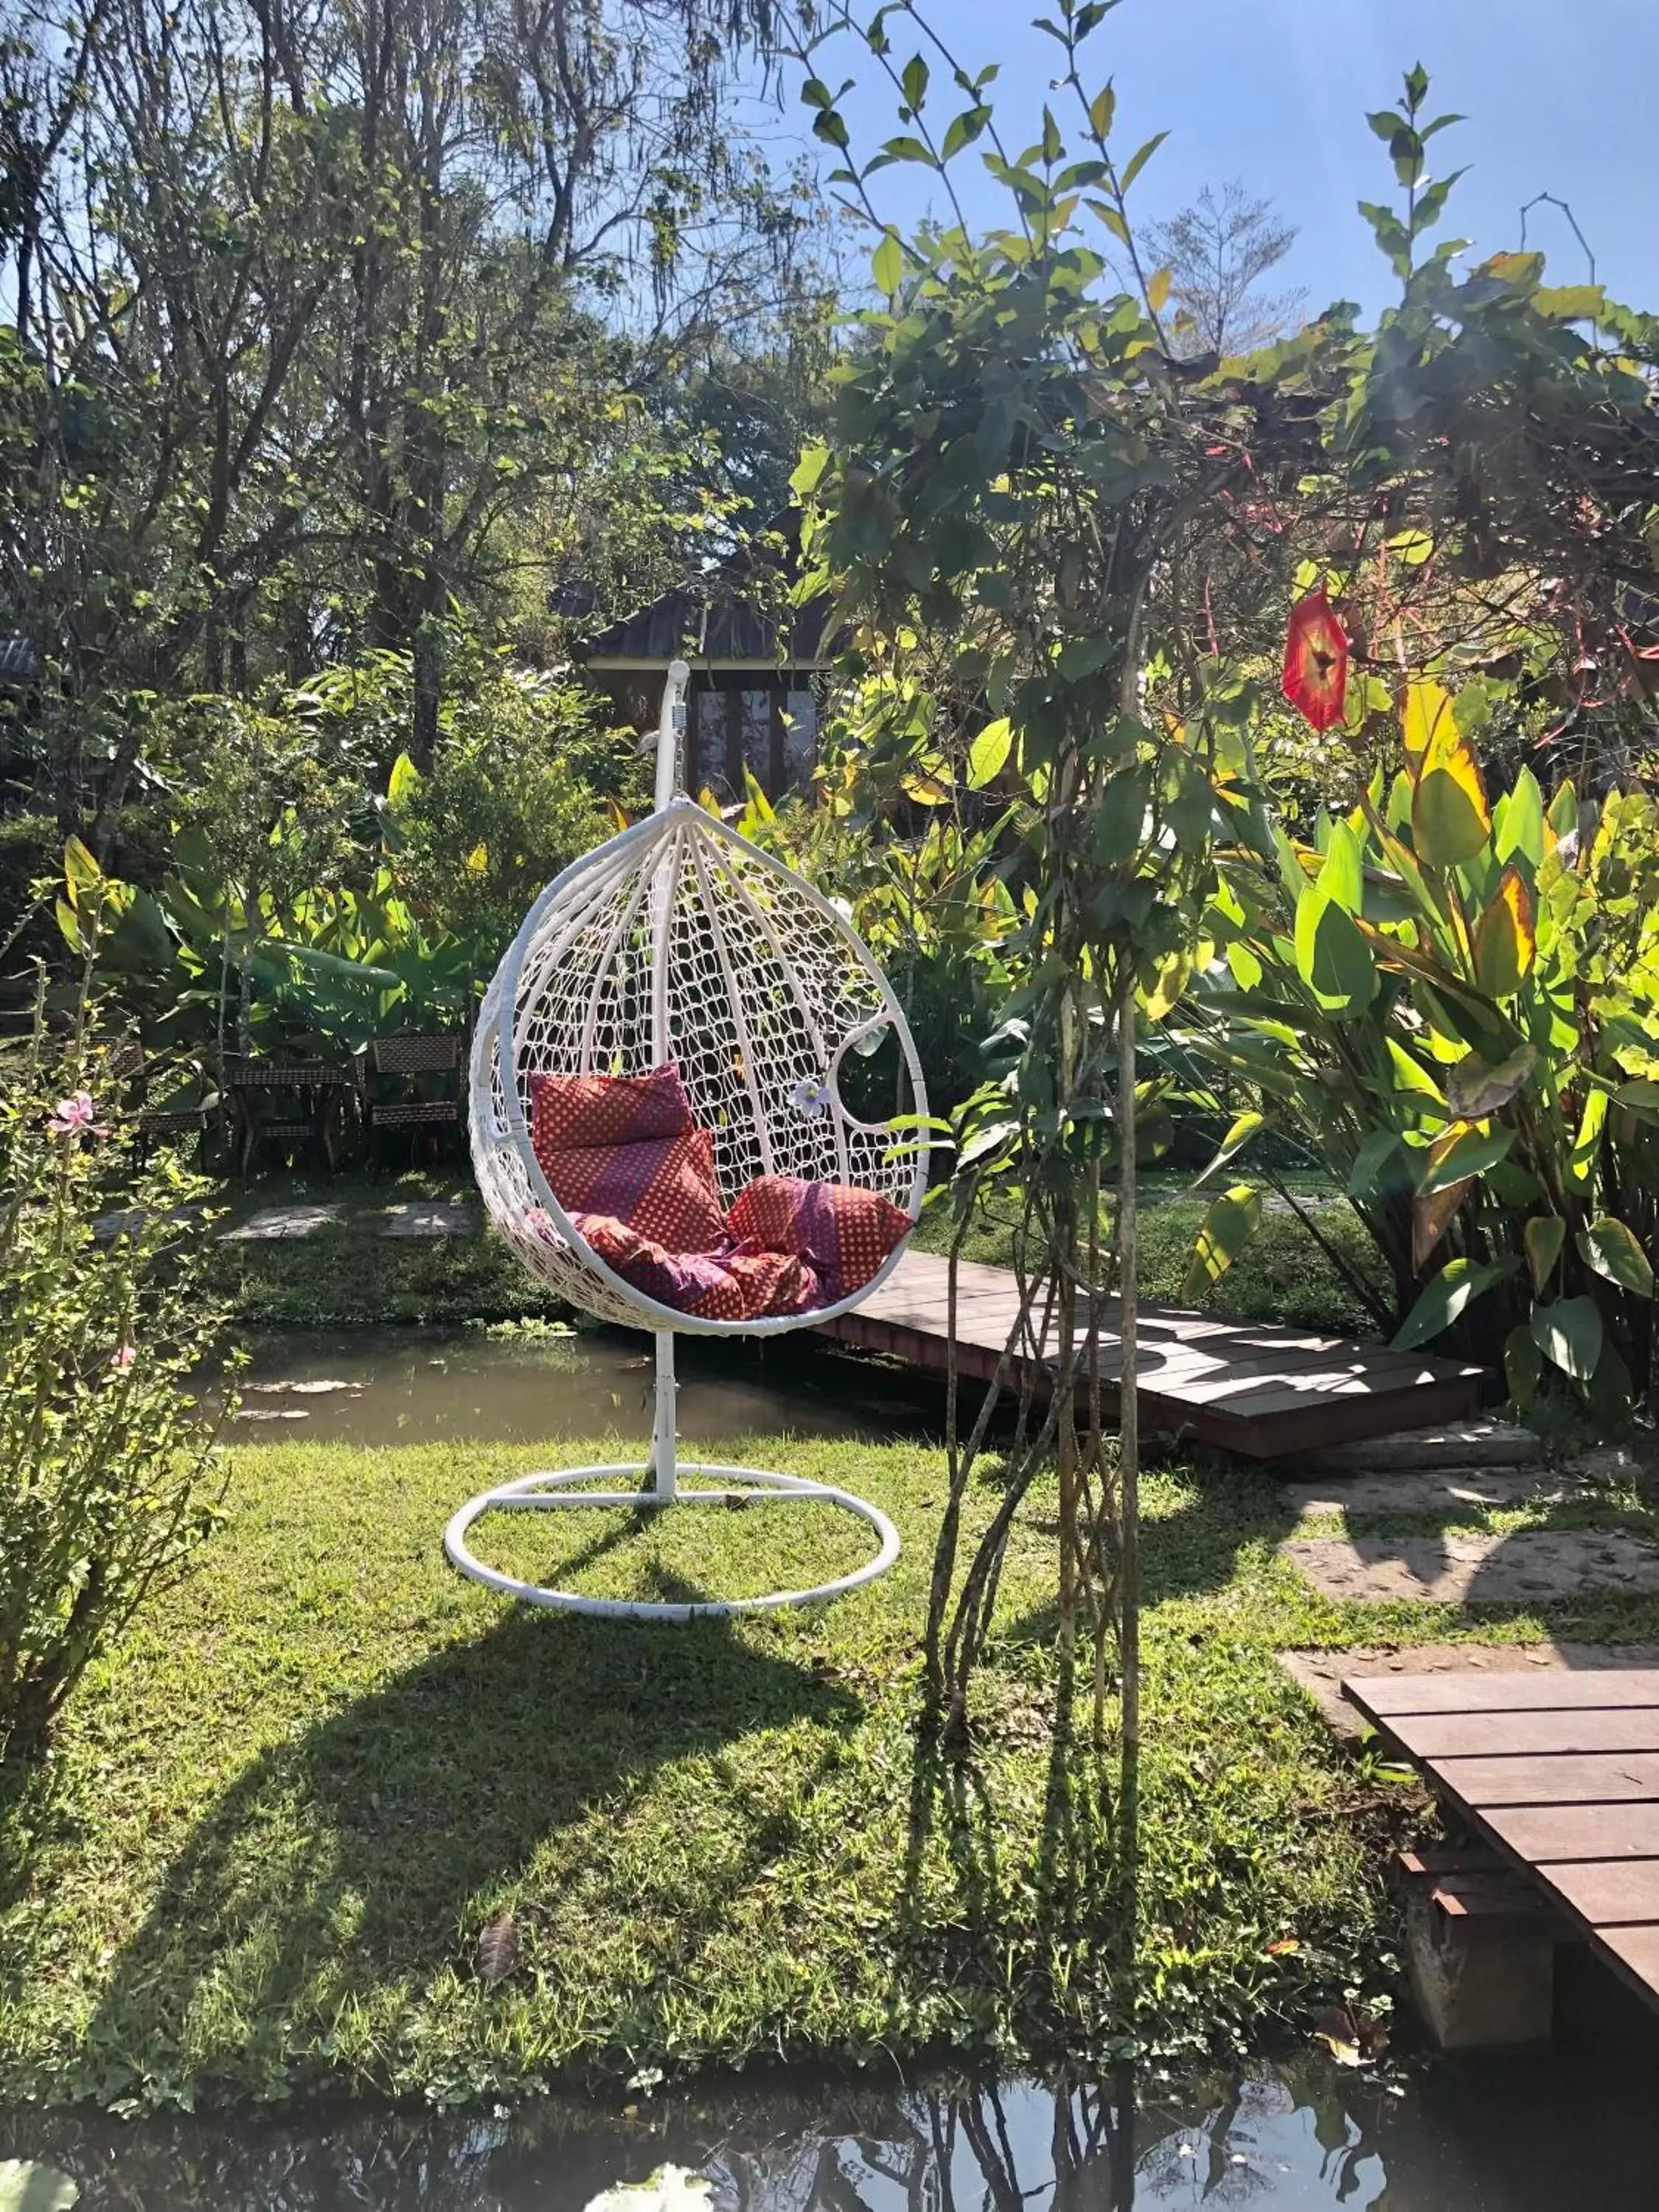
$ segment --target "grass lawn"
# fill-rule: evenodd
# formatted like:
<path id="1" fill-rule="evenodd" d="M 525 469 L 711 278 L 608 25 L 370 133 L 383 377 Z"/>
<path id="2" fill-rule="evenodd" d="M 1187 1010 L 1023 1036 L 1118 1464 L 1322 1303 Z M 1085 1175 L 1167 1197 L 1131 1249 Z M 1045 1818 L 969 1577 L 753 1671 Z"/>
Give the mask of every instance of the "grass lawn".
<path id="1" fill-rule="evenodd" d="M 70 1707 L 49 1796 L 12 1802 L 0 1835 L 0 2097 L 152 2105 L 337 2090 L 460 2100 L 511 2098 L 559 2075 L 620 2084 L 644 2071 L 810 2055 L 879 2063 L 916 2051 L 1103 2053 L 1121 2022 L 1106 1983 L 1098 1826 L 1051 1760 L 1050 1542 L 1041 1498 L 1005 1577 L 1002 1637 L 982 1681 L 983 1741 L 969 1772 L 938 1771 L 913 1735 L 917 1630 L 945 1471 L 936 1450 L 768 1438 L 733 1451 L 860 1489 L 893 1514 L 906 1549 L 891 1576 L 825 1613 L 659 1628 L 558 1618 L 507 1605 L 448 1571 L 438 1540 L 456 1501 L 539 1456 L 523 1449 L 237 1448 L 230 1519 L 187 1582 L 157 1601 Z M 1391 1980 L 1385 1848 L 1421 1810 L 1416 1796 L 1338 1750 L 1273 1663 L 1275 1647 L 1455 1636 L 1449 1607 L 1334 1608 L 1273 1555 L 1285 1511 L 1267 1474 L 1164 1472 L 1147 1483 L 1146 2032 L 1165 2051 L 1257 2044 L 1349 1986 L 1376 1995 Z M 687 1513 L 631 1534 L 616 1516 L 495 1522 L 477 1539 L 486 1556 L 609 1590 L 749 1589 L 844 1564 L 853 1525 L 802 1506 Z M 1503 1617 L 1486 1633 L 1655 1636 L 1659 1605 L 1628 1599 Z M 473 1972 L 479 1929 L 507 1907 L 523 1938 L 517 1971 L 492 1988 Z M 1608 1499 L 1607 1512 L 1647 1519 L 1635 1498 Z"/>
<path id="2" fill-rule="evenodd" d="M 225 1194 L 230 1224 L 270 1205 L 320 1201 L 338 1206 L 338 1218 L 303 1238 L 222 1244 L 215 1270 L 246 1323 L 261 1327 L 350 1327 L 368 1324 L 493 1322 L 555 1316 L 562 1310 L 530 1281 L 506 1247 L 494 1237 L 395 1240 L 384 1235 L 386 1206 L 415 1199 L 477 1200 L 470 1176 L 452 1169 L 406 1174 L 373 1183 L 356 1176 L 325 1182 L 285 1176 L 264 1179 L 246 1193 L 233 1185 Z M 1365 1335 L 1376 1334 L 1360 1301 L 1292 1214 L 1270 1210 L 1250 1247 L 1205 1301 L 1207 1310 L 1238 1321 L 1272 1321 Z M 1188 1177 L 1148 1177 L 1140 1232 L 1140 1283 L 1145 1297 L 1180 1304 L 1182 1281 L 1211 1193 L 1191 1194 Z M 1321 1230 L 1356 1267 L 1376 1273 L 1376 1263 L 1364 1231 L 1346 1204 L 1326 1202 L 1316 1209 Z M 999 1262 L 1008 1260 L 1012 1232 L 992 1212 L 970 1231 L 966 1256 Z M 951 1231 L 943 1208 L 925 1217 L 917 1241 L 924 1249 L 945 1250 Z"/>

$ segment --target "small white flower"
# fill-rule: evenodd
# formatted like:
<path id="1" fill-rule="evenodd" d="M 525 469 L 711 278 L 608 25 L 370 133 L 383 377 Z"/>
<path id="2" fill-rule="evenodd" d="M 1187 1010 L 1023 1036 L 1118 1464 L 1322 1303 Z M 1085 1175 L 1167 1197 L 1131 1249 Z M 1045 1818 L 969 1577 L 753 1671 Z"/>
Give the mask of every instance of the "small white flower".
<path id="1" fill-rule="evenodd" d="M 791 1103 L 795 1111 L 809 1118 L 819 1118 L 830 1109 L 830 1095 L 828 1086 L 811 1077 L 804 1077 L 796 1083 L 791 1093 Z"/>

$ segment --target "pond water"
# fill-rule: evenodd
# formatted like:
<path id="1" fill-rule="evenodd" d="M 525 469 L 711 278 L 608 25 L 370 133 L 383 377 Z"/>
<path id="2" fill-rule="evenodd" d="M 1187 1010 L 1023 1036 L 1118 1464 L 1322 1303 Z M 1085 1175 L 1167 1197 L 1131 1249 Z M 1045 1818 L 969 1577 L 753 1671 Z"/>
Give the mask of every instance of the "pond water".
<path id="1" fill-rule="evenodd" d="M 235 1432 L 245 1440 L 341 1442 L 374 1446 L 465 1439 L 483 1443 L 535 1443 L 617 1433 L 645 1437 L 650 1431 L 655 1365 L 649 1340 L 604 1331 L 494 1337 L 477 1330 L 367 1329 L 272 1333 L 256 1340 Z M 939 1393 L 881 1365 L 817 1344 L 726 1344 L 683 1337 L 677 1341 L 679 1434 L 690 1445 L 763 1432 L 880 1440 L 939 1430 Z"/>
<path id="2" fill-rule="evenodd" d="M 1653 2096 L 1655 2059 L 1626 2052 L 1619 2059 L 1449 2061 L 1364 2076 L 1310 2060 L 1177 2083 L 1144 2079 L 1132 2103 L 1120 2083 L 1065 2090 L 1021 2080 L 988 2088 L 821 2084 L 795 2090 L 757 2082 L 747 2095 L 641 2100 L 621 2114 L 549 2104 L 465 2118 L 350 2110 L 301 2124 L 252 2120 L 122 2123 L 0 2115 L 0 2155 L 49 2159 L 79 2184 L 87 2212 L 579 2212 L 617 2183 L 642 2181 L 665 2160 L 707 2177 L 709 2212 L 1126 2212 L 1187 2207 L 1343 2208 L 1343 2212 L 1634 2212 L 1659 2202 L 1659 2100 Z"/>

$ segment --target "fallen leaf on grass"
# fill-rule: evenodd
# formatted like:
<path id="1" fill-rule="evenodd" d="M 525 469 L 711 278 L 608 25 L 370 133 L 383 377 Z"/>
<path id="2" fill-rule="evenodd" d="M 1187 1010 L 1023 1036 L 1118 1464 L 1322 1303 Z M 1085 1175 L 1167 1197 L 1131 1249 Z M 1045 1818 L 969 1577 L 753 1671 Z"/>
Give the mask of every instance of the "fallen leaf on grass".
<path id="1" fill-rule="evenodd" d="M 513 1972 L 519 1954 L 520 1941 L 517 1927 L 511 1912 L 504 1911 L 487 1923 L 479 1936 L 475 1960 L 479 1978 L 486 1984 L 495 1984 L 505 1978 Z"/>

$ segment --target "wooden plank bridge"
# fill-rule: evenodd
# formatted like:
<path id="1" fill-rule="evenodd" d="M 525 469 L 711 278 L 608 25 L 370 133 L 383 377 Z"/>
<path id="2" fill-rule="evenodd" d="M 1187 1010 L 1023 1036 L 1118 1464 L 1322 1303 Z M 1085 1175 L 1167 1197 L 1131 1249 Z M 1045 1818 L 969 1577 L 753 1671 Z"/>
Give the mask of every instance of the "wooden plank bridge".
<path id="1" fill-rule="evenodd" d="M 1343 1694 L 1419 1769 L 1428 1784 L 1650 2004 L 1659 2006 L 1659 1670 L 1633 1668 L 1572 1671 L 1541 1668 L 1522 1673 L 1452 1672 L 1346 1680 Z"/>
<path id="2" fill-rule="evenodd" d="M 1140 1400 L 1142 1425 L 1261 1460 L 1464 1419 L 1479 1410 L 1483 1370 L 1466 1364 L 1281 1327 L 1224 1322 L 1195 1312 L 1144 1304 L 1140 1310 Z M 885 1282 L 855 1309 L 823 1326 L 823 1334 L 921 1368 L 944 1369 L 949 1356 L 949 1262 L 911 1249 Z M 966 1261 L 959 1262 L 956 1332 L 960 1373 L 988 1382 L 1019 1317 L 1019 1289 L 1012 1270 Z M 1120 1357 L 1115 1301 L 1103 1314 L 1101 1369 L 1109 1412 L 1114 1412 Z M 1027 1358 L 1042 1356 L 1035 1348 L 1010 1363 L 1009 1381 L 1018 1386 Z"/>

